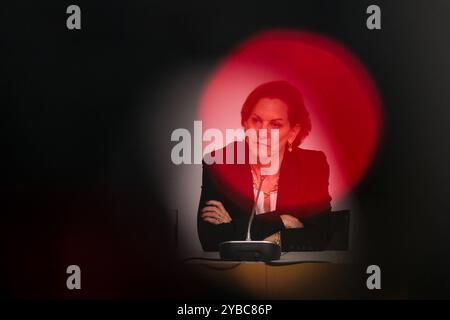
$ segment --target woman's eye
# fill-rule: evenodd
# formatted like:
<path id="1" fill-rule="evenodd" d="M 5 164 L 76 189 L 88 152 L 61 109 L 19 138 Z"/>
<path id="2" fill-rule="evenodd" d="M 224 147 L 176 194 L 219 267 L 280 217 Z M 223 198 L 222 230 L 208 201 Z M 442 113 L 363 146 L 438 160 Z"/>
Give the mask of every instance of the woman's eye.
<path id="1" fill-rule="evenodd" d="M 282 126 L 282 124 L 278 123 L 272 123 L 271 127 L 272 125 L 272 128 L 281 128 Z"/>
<path id="2" fill-rule="evenodd" d="M 254 118 L 256 117 L 252 118 L 252 122 L 256 123 L 260 122 L 260 119 L 258 118 Z"/>

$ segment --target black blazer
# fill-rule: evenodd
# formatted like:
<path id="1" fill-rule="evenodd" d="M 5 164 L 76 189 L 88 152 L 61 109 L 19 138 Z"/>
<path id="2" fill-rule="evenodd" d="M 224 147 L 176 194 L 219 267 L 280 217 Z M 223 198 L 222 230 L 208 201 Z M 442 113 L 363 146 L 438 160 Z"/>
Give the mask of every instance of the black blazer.
<path id="1" fill-rule="evenodd" d="M 252 240 L 261 240 L 274 233 L 281 231 L 282 251 L 324 250 L 330 238 L 330 197 L 328 191 L 329 167 L 323 152 L 297 148 L 293 148 L 292 152 L 286 151 L 280 169 L 280 174 L 278 188 L 276 210 L 272 212 L 256 215 L 253 221 L 251 232 Z M 217 251 L 221 242 L 231 240 L 244 240 L 246 236 L 248 223 L 254 200 L 253 186 L 250 166 L 248 162 L 248 147 L 245 142 L 245 164 L 236 164 L 236 151 L 242 142 L 234 142 L 226 147 L 209 155 L 213 155 L 217 152 L 222 152 L 224 159 L 227 152 L 234 156 L 234 164 L 214 164 L 208 165 L 203 161 L 202 189 L 198 211 L 198 233 L 204 251 Z M 221 201 L 231 217 L 232 222 L 216 225 L 201 220 L 201 210 L 209 199 Z M 297 217 L 305 226 L 301 229 L 285 229 L 280 214 L 287 214 Z"/>

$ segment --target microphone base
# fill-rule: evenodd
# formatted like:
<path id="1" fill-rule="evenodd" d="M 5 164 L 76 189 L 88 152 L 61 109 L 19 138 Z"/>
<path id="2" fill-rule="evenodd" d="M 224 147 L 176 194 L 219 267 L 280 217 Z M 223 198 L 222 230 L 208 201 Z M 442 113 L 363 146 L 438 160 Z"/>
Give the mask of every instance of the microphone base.
<path id="1" fill-rule="evenodd" d="M 220 256 L 222 260 L 237 261 L 266 261 L 264 262 L 280 259 L 281 253 L 281 247 L 273 242 L 267 241 L 226 241 L 219 244 L 219 250 Z"/>

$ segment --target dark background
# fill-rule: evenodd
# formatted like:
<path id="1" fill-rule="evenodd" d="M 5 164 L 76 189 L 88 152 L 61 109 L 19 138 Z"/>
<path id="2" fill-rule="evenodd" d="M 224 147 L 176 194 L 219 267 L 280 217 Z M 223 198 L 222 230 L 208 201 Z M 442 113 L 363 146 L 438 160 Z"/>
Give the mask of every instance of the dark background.
<path id="1" fill-rule="evenodd" d="M 446 1 L 247 1 L 243 2 L 217 1 L 121 1 L 75 2 L 82 10 L 82 30 L 69 32 L 66 27 L 66 8 L 73 2 L 57 1 L 26 1 L 4 4 L 0 7 L 1 61 L 1 109 L 2 167 L 0 216 L 1 246 L 1 295 L 5 298 L 179 298 L 211 296 L 211 289 L 183 271 L 174 260 L 173 241 L 158 186 L 163 182 L 145 175 L 142 153 L 145 147 L 136 125 L 140 96 L 145 89 L 158 87 L 170 69 L 194 61 L 215 61 L 231 50 L 236 44 L 258 31 L 283 27 L 313 31 L 338 40 L 360 58 L 373 77 L 382 97 L 385 117 L 382 142 L 374 164 L 355 192 L 364 219 L 367 240 L 364 262 L 381 265 L 386 286 L 407 290 L 412 298 L 450 297 L 449 219 L 450 137 L 448 130 L 450 91 L 450 4 Z M 76 263 L 82 268 L 83 290 L 70 293 L 65 286 L 65 267 Z M 369 4 L 379 4 L 382 12 L 382 30 L 370 31 L 365 27 L 366 9 Z M 156 117 L 163 105 L 154 105 Z M 155 147 L 158 139 L 170 139 L 164 136 L 154 136 Z M 216 290 L 214 296 L 227 294 Z"/>

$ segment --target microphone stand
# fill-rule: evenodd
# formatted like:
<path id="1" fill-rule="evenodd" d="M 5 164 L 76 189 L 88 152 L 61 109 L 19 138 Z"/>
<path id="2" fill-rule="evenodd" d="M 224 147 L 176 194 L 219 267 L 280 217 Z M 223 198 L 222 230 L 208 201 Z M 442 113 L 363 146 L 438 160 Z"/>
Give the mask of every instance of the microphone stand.
<path id="1" fill-rule="evenodd" d="M 261 174 L 260 182 L 257 193 L 256 198 L 253 205 L 250 218 L 249 221 L 247 230 L 247 234 L 246 241 L 251 241 L 251 227 L 256 211 L 257 204 L 260 194 L 262 188 L 263 182 L 266 176 L 262 176 Z"/>
<path id="2" fill-rule="evenodd" d="M 242 261 L 271 261 L 280 259 L 281 253 L 281 247 L 273 242 L 262 240 L 264 241 L 255 241 L 251 240 L 251 228 L 256 211 L 257 204 L 265 176 L 261 176 L 260 182 L 247 227 L 247 233 L 246 240 L 242 241 L 226 241 L 219 244 L 219 251 L 221 259 L 225 260 Z"/>

